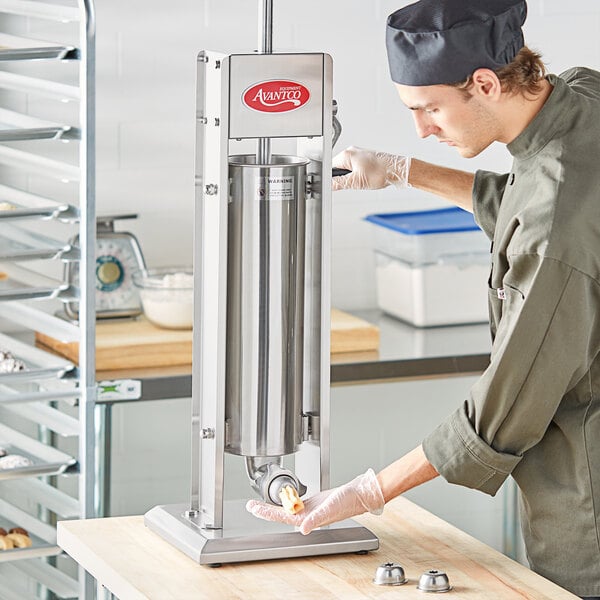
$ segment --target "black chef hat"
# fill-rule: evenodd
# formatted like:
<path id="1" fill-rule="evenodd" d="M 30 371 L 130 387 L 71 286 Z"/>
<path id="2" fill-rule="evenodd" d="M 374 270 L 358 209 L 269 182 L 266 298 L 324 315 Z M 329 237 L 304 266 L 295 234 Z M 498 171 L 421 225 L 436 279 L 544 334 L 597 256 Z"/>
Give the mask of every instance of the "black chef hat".
<path id="1" fill-rule="evenodd" d="M 478 68 L 489 68 L 495 70 L 511 62 L 524 44 L 521 27 L 526 18 L 527 8 L 525 0 L 421 0 L 396 11 L 387 18 L 386 41 L 391 78 L 396 83 L 413 86 L 445 84 L 463 81 Z"/>

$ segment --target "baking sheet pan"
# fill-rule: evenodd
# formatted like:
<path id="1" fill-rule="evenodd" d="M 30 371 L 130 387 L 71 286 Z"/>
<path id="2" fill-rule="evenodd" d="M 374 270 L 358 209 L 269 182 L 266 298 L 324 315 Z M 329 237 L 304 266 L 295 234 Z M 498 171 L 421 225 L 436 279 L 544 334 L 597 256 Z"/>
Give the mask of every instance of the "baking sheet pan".
<path id="1" fill-rule="evenodd" d="M 26 370 L 6 373 L 0 373 L 0 383 L 19 381 L 20 382 L 31 381 L 50 378 L 61 378 L 74 368 L 74 364 L 63 357 L 55 355 L 35 347 L 29 345 L 5 334 L 0 334 L 0 350 L 5 350 L 11 352 L 14 356 L 25 364 Z"/>
<path id="2" fill-rule="evenodd" d="M 35 477 L 45 475 L 61 474 L 73 469 L 77 463 L 76 459 L 54 448 L 50 447 L 4 425 L 0 423 L 0 447 L 4 448 L 8 454 L 16 454 L 28 458 L 33 462 L 30 466 L 8 469 L 0 469 L 0 480 L 14 479 L 24 477 Z"/>

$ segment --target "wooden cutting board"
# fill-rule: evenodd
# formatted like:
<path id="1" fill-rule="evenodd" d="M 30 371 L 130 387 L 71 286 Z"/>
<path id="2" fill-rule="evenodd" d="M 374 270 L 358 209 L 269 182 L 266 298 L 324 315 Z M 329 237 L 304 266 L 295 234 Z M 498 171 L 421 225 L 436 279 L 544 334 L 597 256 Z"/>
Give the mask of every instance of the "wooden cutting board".
<path id="1" fill-rule="evenodd" d="M 360 318 L 337 309 L 331 309 L 331 354 L 339 353 L 360 352 L 378 350 L 380 338 L 380 333 L 378 327 Z"/>
<path id="2" fill-rule="evenodd" d="M 142 317 L 135 320 L 123 320 L 99 321 L 96 325 L 96 367 L 97 371 L 149 367 L 160 367 L 191 364 L 192 348 L 192 330 L 170 330 L 157 327 Z M 73 363 L 78 364 L 79 342 L 65 343 L 36 331 L 36 342 L 67 358 Z"/>
<path id="3" fill-rule="evenodd" d="M 170 330 L 157 327 L 142 317 L 136 320 L 98 322 L 96 328 L 96 370 L 101 371 L 108 370 L 153 367 L 162 367 L 192 364 L 192 330 Z M 333 308 L 331 326 L 331 354 L 377 350 L 379 343 L 379 328 L 366 321 Z M 65 357 L 74 363 L 78 363 L 79 346 L 78 342 L 65 343 L 36 331 L 36 342 Z"/>

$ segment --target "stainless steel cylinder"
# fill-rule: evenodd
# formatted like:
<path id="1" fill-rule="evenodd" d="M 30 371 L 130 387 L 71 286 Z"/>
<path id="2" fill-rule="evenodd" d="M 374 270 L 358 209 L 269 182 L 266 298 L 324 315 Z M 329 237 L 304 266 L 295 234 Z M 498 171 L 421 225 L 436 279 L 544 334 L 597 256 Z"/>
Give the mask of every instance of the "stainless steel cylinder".
<path id="1" fill-rule="evenodd" d="M 293 156 L 273 155 L 269 164 L 256 164 L 256 155 L 240 155 L 229 158 L 230 198 L 228 213 L 227 332 L 226 355 L 226 452 L 245 456 L 280 456 L 296 452 L 301 442 L 302 428 L 304 271 L 306 168 L 308 160 Z"/>

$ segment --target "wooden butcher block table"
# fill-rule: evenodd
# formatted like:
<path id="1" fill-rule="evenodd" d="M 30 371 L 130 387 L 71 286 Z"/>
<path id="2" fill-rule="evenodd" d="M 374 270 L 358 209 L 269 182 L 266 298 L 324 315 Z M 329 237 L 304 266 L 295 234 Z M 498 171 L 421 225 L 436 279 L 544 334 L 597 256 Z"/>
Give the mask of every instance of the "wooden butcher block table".
<path id="1" fill-rule="evenodd" d="M 436 598 L 435 594 L 426 594 L 416 589 L 418 578 L 423 572 L 434 568 L 446 572 L 453 588 L 443 596 L 445 600 L 577 600 L 575 596 L 403 498 L 398 498 L 388 504 L 382 516 L 364 515 L 355 519 L 370 529 L 380 538 L 380 550 L 364 555 L 351 554 L 233 564 L 215 568 L 199 565 L 145 527 L 142 516 L 58 522 L 58 544 L 105 587 L 121 600 L 299 600 L 420 599 Z M 409 581 L 404 586 L 376 586 L 372 581 L 377 567 L 384 562 L 399 562 L 404 568 Z"/>

